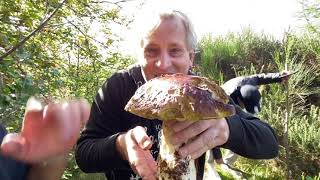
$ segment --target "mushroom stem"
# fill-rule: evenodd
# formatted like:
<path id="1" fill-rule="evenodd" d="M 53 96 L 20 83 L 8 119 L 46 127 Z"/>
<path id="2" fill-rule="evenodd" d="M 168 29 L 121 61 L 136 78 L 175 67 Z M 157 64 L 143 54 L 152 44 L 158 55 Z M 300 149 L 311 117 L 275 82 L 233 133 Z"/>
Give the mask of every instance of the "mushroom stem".
<path id="1" fill-rule="evenodd" d="M 196 178 L 196 172 L 195 161 L 193 160 L 189 157 L 185 158 L 181 158 L 176 150 L 176 147 L 173 146 L 168 139 L 170 134 L 171 134 L 170 129 L 167 124 L 166 121 L 163 121 L 162 129 L 162 133 L 160 145 L 160 150 L 158 159 L 158 163 L 157 178 L 160 180 L 195 180 Z"/>

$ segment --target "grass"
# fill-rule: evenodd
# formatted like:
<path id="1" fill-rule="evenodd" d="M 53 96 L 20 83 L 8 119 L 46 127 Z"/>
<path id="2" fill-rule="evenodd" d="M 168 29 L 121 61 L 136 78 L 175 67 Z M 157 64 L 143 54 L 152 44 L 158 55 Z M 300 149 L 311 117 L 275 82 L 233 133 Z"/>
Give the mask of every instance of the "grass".
<path id="1" fill-rule="evenodd" d="M 289 97 L 291 110 L 289 113 L 291 118 L 289 124 L 289 161 L 285 162 L 285 150 L 283 146 L 284 139 L 284 121 L 286 109 L 285 104 L 286 103 L 285 88 L 282 84 L 277 84 L 262 86 L 260 87 L 263 96 L 262 103 L 262 111 L 259 115 L 260 118 L 267 122 L 275 129 L 279 139 L 280 147 L 280 153 L 278 158 L 267 161 L 259 161 L 241 158 L 235 166 L 251 175 L 248 179 L 285 179 L 286 175 L 285 169 L 289 166 L 293 179 L 309 178 L 317 178 L 320 171 L 319 135 L 320 127 L 320 121 L 319 105 L 310 101 L 310 97 L 320 95 L 319 81 L 320 77 L 319 48 L 314 48 L 319 43 L 317 39 L 310 39 L 307 37 L 298 37 L 291 34 L 287 34 L 282 42 L 276 41 L 266 36 L 253 33 L 249 31 L 244 31 L 241 35 L 230 34 L 224 37 L 213 38 L 209 36 L 204 38 L 201 42 L 200 46 L 203 53 L 200 65 L 203 75 L 210 77 L 212 79 L 219 80 L 221 83 L 236 76 L 253 74 L 263 72 L 279 72 L 286 69 L 299 71 L 290 78 L 290 93 Z M 229 176 L 220 171 L 223 178 L 229 179 Z M 223 80 L 219 77 L 223 74 Z"/>

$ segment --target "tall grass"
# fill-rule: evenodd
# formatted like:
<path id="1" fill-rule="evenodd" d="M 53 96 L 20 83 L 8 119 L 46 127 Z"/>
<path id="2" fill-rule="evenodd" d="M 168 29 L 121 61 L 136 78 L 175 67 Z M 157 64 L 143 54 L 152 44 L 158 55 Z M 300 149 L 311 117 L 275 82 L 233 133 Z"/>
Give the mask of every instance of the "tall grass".
<path id="1" fill-rule="evenodd" d="M 284 179 L 286 173 L 284 170 L 290 163 L 290 169 L 292 173 L 292 178 L 296 179 L 307 178 L 319 178 L 320 166 L 320 113 L 318 101 L 313 97 L 320 97 L 320 75 L 319 46 L 319 39 L 311 39 L 306 36 L 297 36 L 288 33 L 281 42 L 277 41 L 270 37 L 261 34 L 257 34 L 247 29 L 239 34 L 229 34 L 224 37 L 213 38 L 212 36 L 205 36 L 200 43 L 201 55 L 201 60 L 198 62 L 202 75 L 218 80 L 222 83 L 231 78 L 238 76 L 247 75 L 264 72 L 280 72 L 286 69 L 298 72 L 290 77 L 290 92 L 289 96 L 290 104 L 289 113 L 291 118 L 288 129 L 289 151 L 289 161 L 285 161 L 283 124 L 286 110 L 286 90 L 284 84 L 277 84 L 261 86 L 262 94 L 262 110 L 259 116 L 262 120 L 268 122 L 275 130 L 278 136 L 280 148 L 280 156 L 272 160 L 264 161 L 249 160 L 245 158 L 241 158 L 236 165 L 242 170 L 251 174 L 250 179 Z"/>
<path id="2" fill-rule="evenodd" d="M 221 73 L 223 76 L 223 81 L 227 80 L 236 76 L 236 72 L 244 70 L 252 65 L 257 68 L 261 73 L 265 70 L 275 70 L 276 68 L 272 62 L 273 57 L 272 56 L 276 50 L 280 48 L 280 42 L 275 40 L 271 37 L 263 34 L 257 34 L 249 29 L 244 29 L 243 32 L 238 34 L 232 33 L 227 34 L 225 37 L 221 36 L 214 38 L 210 35 L 205 36 L 199 43 L 200 52 L 201 52 L 199 63 L 200 68 L 203 75 L 208 77 L 214 79 L 221 81 Z"/>

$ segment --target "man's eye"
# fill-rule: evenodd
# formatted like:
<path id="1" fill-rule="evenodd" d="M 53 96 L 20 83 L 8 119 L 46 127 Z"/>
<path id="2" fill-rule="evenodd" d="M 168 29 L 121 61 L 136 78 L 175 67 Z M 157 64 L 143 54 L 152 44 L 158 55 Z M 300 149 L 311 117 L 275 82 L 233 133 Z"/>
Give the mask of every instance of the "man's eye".
<path id="1" fill-rule="evenodd" d="M 145 50 L 145 55 L 149 57 L 152 57 L 157 56 L 158 52 L 158 49 L 154 48 L 148 48 L 146 49 Z"/>
<path id="2" fill-rule="evenodd" d="M 170 50 L 170 55 L 176 57 L 176 56 L 180 56 L 181 55 L 183 51 L 181 49 L 177 48 L 174 48 Z"/>

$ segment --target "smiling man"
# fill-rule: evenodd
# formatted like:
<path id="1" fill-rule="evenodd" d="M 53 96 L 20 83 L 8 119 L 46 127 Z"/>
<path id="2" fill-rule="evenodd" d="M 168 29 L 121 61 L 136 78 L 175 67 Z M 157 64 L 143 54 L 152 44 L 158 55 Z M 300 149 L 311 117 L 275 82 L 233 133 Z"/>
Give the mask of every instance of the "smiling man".
<path id="1" fill-rule="evenodd" d="M 159 13 L 141 39 L 142 56 L 138 64 L 112 75 L 103 85 L 99 91 L 92 105 L 90 119 L 77 144 L 76 159 L 79 166 L 84 172 L 104 172 L 108 180 L 119 179 L 135 179 L 140 177 L 144 179 L 155 179 L 157 168 L 156 159 L 159 153 L 159 139 L 162 123 L 158 120 L 151 121 L 127 112 L 123 109 L 140 85 L 153 78 L 165 74 L 182 73 L 189 74 L 193 62 L 196 45 L 196 37 L 191 23 L 188 17 L 182 12 L 173 10 Z M 227 118 L 200 121 L 172 122 L 170 126 L 172 133 L 170 137 L 172 144 L 178 147 L 177 151 L 182 158 L 189 156 L 194 159 L 203 158 L 206 151 L 217 146 L 230 149 L 246 157 L 255 158 L 274 158 L 278 152 L 277 141 L 273 130 L 270 126 L 249 114 L 244 113 L 238 108 L 235 116 Z"/>

